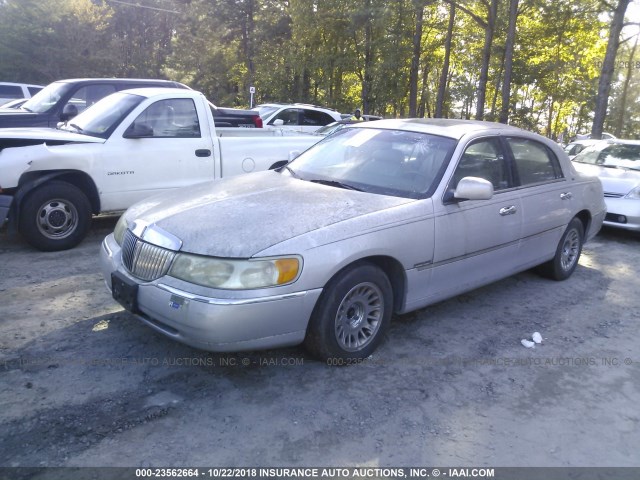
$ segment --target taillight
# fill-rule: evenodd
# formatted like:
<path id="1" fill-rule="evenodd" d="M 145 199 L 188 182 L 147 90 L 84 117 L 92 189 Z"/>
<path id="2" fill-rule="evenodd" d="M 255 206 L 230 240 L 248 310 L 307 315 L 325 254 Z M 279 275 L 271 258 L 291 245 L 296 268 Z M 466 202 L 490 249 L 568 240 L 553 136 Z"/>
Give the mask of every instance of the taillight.
<path id="1" fill-rule="evenodd" d="M 259 116 L 255 116 L 254 119 L 255 128 L 263 128 L 263 122 L 262 118 L 258 115 Z"/>

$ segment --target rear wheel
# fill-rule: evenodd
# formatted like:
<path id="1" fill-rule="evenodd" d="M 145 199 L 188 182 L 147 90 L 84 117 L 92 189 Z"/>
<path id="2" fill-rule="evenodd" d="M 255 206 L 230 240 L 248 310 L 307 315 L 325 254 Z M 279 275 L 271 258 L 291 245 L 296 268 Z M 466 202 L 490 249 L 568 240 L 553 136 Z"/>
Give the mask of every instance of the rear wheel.
<path id="1" fill-rule="evenodd" d="M 392 313 L 393 293 L 391 285 L 385 273 L 375 265 L 364 263 L 349 268 L 339 274 L 327 284 L 312 315 L 305 340 L 305 346 L 313 354 L 323 360 L 338 360 L 337 365 L 340 361 L 366 358 L 376 349 L 389 325 Z"/>
<path id="2" fill-rule="evenodd" d="M 42 186 L 30 193 L 20 206 L 19 231 L 31 245 L 43 251 L 56 251 L 68 249 L 77 245 L 85 236 L 90 226 L 91 216 L 91 210 L 89 201 L 82 191 L 73 185 L 62 181 L 53 181 Z"/>
<path id="3" fill-rule="evenodd" d="M 569 224 L 559 242 L 554 258 L 548 262 L 538 267 L 538 272 L 544 276 L 559 281 L 564 280 L 570 277 L 576 268 L 580 257 L 583 244 L 584 232 L 584 228 L 582 223 L 578 218 L 574 218 Z"/>

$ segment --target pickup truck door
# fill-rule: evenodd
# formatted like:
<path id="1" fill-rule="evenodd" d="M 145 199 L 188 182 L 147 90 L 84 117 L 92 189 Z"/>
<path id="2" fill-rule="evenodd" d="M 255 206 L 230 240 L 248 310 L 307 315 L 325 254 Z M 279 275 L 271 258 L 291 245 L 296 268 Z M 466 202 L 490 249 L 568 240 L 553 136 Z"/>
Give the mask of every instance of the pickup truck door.
<path id="1" fill-rule="evenodd" d="M 103 211 L 124 209 L 136 202 L 153 194 L 216 178 L 214 167 L 214 147 L 203 108 L 190 98 L 173 98 L 159 100 L 149 105 L 129 123 L 118 129 L 105 143 L 101 159 L 102 177 L 100 186 Z M 203 126 L 199 119 L 205 119 Z"/>

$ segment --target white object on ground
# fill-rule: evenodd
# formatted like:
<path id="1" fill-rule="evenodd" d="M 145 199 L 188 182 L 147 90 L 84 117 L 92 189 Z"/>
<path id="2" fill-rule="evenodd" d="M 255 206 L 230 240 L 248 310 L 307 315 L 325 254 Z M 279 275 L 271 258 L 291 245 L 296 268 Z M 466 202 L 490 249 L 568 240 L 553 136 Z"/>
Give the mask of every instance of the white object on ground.
<path id="1" fill-rule="evenodd" d="M 542 342 L 542 337 L 540 333 L 538 332 L 534 332 L 532 336 L 533 341 L 537 344 L 541 344 Z"/>
<path id="2" fill-rule="evenodd" d="M 521 342 L 522 345 L 527 348 L 533 348 L 535 347 L 535 343 L 531 341 L 524 339 L 522 339 Z"/>

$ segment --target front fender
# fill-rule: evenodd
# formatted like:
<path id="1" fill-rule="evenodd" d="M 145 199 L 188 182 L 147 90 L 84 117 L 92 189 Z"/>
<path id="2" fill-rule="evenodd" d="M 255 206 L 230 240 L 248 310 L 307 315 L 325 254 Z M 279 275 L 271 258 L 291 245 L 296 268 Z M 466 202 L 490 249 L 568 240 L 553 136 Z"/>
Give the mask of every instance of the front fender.
<path id="1" fill-rule="evenodd" d="M 43 144 L 24 147 L 6 148 L 0 151 L 0 188 L 5 190 L 18 187 L 20 178 L 32 165 L 34 154 L 38 154 L 45 148 Z"/>

